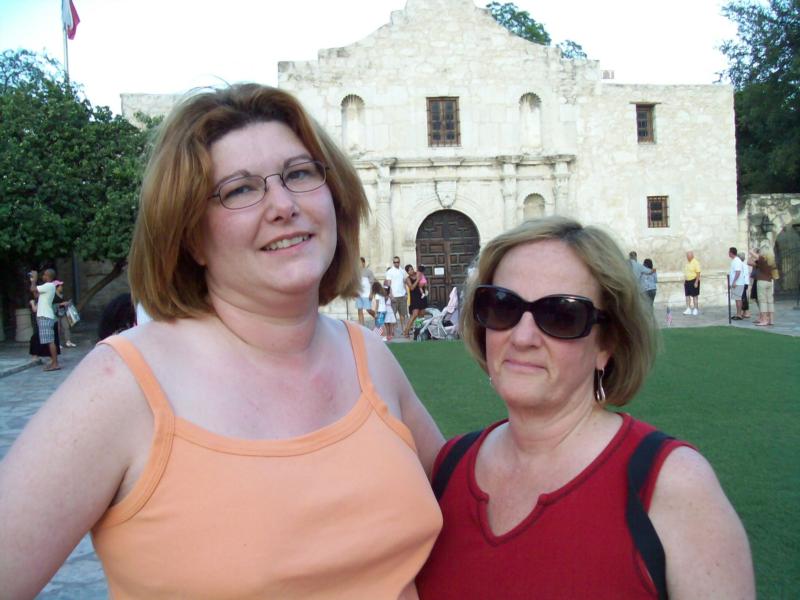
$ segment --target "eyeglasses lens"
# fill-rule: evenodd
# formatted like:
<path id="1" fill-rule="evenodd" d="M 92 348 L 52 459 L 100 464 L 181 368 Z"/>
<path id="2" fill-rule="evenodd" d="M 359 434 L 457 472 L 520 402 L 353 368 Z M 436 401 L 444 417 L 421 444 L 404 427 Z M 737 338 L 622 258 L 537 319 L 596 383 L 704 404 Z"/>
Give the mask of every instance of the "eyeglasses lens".
<path id="1" fill-rule="evenodd" d="M 484 327 L 495 330 L 506 330 L 515 326 L 520 320 L 526 310 L 530 310 L 538 327 L 545 333 L 555 338 L 568 339 L 586 336 L 591 315 L 591 306 L 579 299 L 566 297 L 544 297 L 532 303 L 527 303 L 517 295 L 502 289 L 490 287 L 476 289 L 475 304 L 475 318 Z"/>
<path id="2" fill-rule="evenodd" d="M 261 201 L 266 194 L 269 177 L 279 176 L 284 187 L 294 193 L 301 193 L 313 191 L 321 187 L 326 181 L 326 170 L 323 164 L 318 161 L 308 161 L 287 166 L 281 174 L 274 174 L 263 177 L 257 175 L 240 177 L 228 181 L 221 185 L 218 192 L 222 204 L 229 209 L 237 209 L 249 207 Z"/>
<path id="3" fill-rule="evenodd" d="M 579 337 L 585 331 L 589 317 L 587 305 L 577 300 L 565 298 L 544 298 L 539 301 L 539 305 L 534 310 L 534 317 L 540 329 L 551 336 L 562 338 L 572 338 Z"/>

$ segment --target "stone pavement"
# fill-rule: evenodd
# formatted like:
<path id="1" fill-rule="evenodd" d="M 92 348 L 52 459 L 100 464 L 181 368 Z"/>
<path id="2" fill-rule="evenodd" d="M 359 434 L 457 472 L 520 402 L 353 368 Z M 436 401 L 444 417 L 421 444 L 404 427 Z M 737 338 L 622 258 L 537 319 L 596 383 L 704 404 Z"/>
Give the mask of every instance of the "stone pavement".
<path id="1" fill-rule="evenodd" d="M 90 351 L 94 341 L 95 325 L 81 322 L 73 331 L 73 340 L 78 343 L 77 349 L 65 348 L 60 357 L 62 370 L 54 372 L 41 372 L 42 365 L 31 364 L 27 352 L 27 343 L 0 342 L 0 457 L 4 456 L 10 446 L 29 419 L 82 358 Z M 81 542 L 38 598 L 42 600 L 97 600 L 108 597 L 103 573 L 87 535 Z M 751 321 L 735 321 L 729 326 L 755 330 L 767 333 L 800 336 L 800 310 L 795 310 L 796 300 L 782 299 L 776 302 L 776 327 L 755 327 Z M 728 326 L 727 308 L 722 307 L 701 308 L 701 314 L 695 317 L 682 315 L 683 307 L 675 307 L 672 313 L 672 327 Z M 666 307 L 657 304 L 655 311 L 660 328 L 666 327 Z"/>

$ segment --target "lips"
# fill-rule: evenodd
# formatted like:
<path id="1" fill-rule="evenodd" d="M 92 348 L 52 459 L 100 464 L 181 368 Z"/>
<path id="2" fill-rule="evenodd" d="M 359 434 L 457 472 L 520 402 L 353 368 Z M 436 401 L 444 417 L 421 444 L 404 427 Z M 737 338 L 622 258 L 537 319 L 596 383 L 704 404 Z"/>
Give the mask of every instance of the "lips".
<path id="1" fill-rule="evenodd" d="M 285 249 L 303 243 L 312 237 L 308 234 L 301 234 L 295 236 L 283 238 L 269 243 L 262 248 L 262 250 L 269 251 L 275 251 Z"/>

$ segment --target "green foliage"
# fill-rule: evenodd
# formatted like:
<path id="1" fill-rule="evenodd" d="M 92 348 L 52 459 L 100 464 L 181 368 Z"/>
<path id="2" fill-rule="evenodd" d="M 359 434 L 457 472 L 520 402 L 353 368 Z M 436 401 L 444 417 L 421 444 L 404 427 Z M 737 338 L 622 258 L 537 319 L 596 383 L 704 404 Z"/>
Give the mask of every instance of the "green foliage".
<path id="1" fill-rule="evenodd" d="M 491 2 L 486 7 L 494 19 L 512 33 L 522 38 L 532 42 L 544 45 L 550 45 L 551 39 L 543 24 L 539 23 L 529 15 L 528 11 L 522 11 L 514 3 L 507 3 Z"/>
<path id="2" fill-rule="evenodd" d="M 520 10 L 514 3 L 501 3 L 494 1 L 485 6 L 493 18 L 512 33 L 531 42 L 549 46 L 551 42 L 551 38 L 544 25 L 533 19 L 527 11 Z M 561 49 L 564 57 L 570 59 L 584 59 L 588 58 L 582 46 L 571 40 L 566 40 L 556 45 Z"/>
<path id="3" fill-rule="evenodd" d="M 766 3 L 749 0 L 734 0 L 723 7 L 723 14 L 736 24 L 738 39 L 725 42 L 720 48 L 729 60 L 729 67 L 724 73 L 735 87 L 735 101 L 739 180 L 740 189 L 747 193 L 800 192 L 800 55 L 800 3 L 796 0 L 770 0 Z"/>
<path id="4" fill-rule="evenodd" d="M 67 79 L 56 61 L 25 50 L 9 51 L 0 54 L 0 206 L 0 269 L 8 276 L 2 291 L 18 303 L 25 298 L 20 276 L 27 268 L 51 265 L 57 258 L 69 256 L 75 251 L 86 259 L 124 261 L 131 237 L 146 134 L 105 107 L 93 107 Z"/>

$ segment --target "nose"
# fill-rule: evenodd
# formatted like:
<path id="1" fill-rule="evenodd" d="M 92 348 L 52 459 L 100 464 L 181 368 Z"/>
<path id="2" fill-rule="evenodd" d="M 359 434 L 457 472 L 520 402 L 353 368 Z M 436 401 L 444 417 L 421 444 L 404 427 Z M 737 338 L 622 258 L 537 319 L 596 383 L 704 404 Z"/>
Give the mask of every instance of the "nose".
<path id="1" fill-rule="evenodd" d="M 532 313 L 529 311 L 525 311 L 520 320 L 511 330 L 511 342 L 515 345 L 523 347 L 533 346 L 537 346 L 541 344 L 543 334 L 536 323 Z"/>
<path id="2" fill-rule="evenodd" d="M 284 186 L 279 174 L 268 176 L 265 180 L 265 196 L 263 201 L 264 209 L 264 218 L 271 222 L 289 220 L 297 216 L 299 210 L 295 195 Z M 266 183 L 269 177 L 278 177 L 277 181 Z"/>

